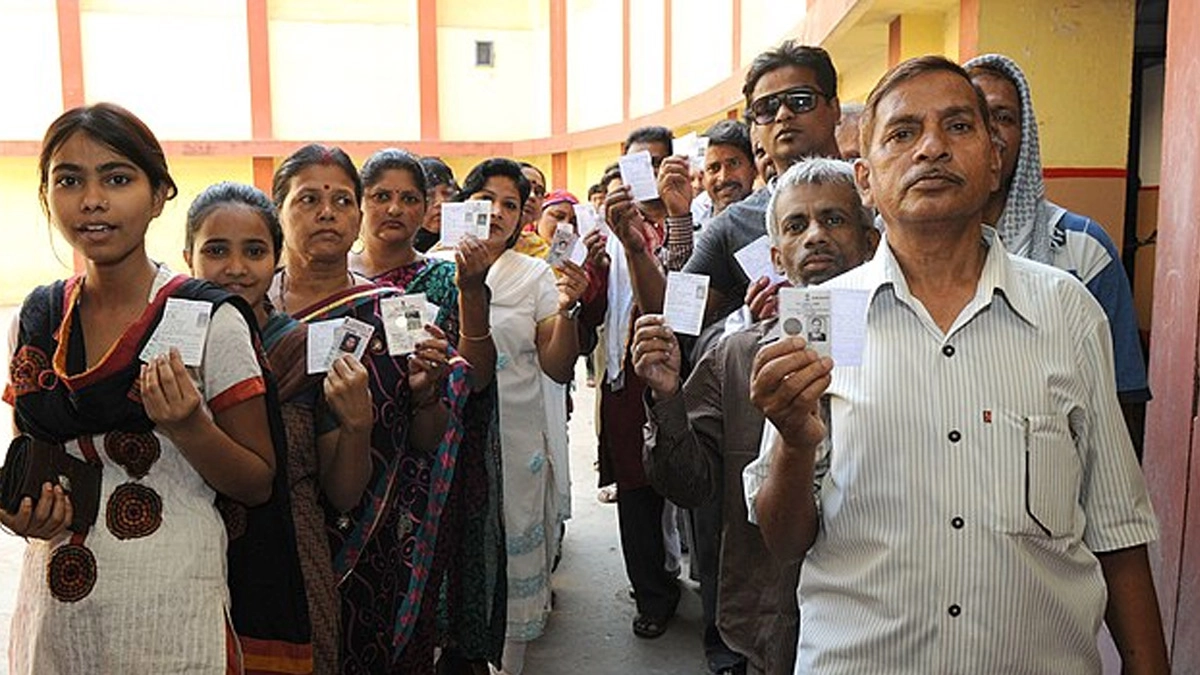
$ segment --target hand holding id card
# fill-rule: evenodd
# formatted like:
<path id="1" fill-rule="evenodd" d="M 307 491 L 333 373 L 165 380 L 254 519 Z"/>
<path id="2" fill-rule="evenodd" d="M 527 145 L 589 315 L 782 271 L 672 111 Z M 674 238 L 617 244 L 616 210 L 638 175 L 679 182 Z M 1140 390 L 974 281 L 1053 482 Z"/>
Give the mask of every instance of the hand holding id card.
<path id="1" fill-rule="evenodd" d="M 307 373 L 312 374 L 323 373 L 328 371 L 332 362 L 343 354 L 349 354 L 359 361 L 364 354 L 374 330 L 371 325 L 353 318 L 342 318 L 308 323 L 307 350 Z"/>
<path id="2" fill-rule="evenodd" d="M 179 351 L 184 365 L 190 367 L 198 367 L 202 364 L 209 323 L 213 305 L 211 302 L 171 297 L 166 300 L 161 319 L 138 357 L 142 361 L 148 363 L 157 355 L 168 353 L 172 347 Z"/>
<path id="3" fill-rule="evenodd" d="M 797 335 L 804 338 L 810 347 L 823 357 L 832 357 L 836 366 L 861 366 L 866 338 L 866 315 L 869 295 L 866 291 L 849 289 L 781 288 L 779 292 L 779 321 L 783 333 L 790 336 Z"/>
<path id="4" fill-rule="evenodd" d="M 433 323 L 436 318 L 436 306 L 429 303 L 424 293 L 382 299 L 380 303 L 388 346 L 389 355 L 398 356 L 414 352 L 417 343 L 429 336 L 424 328 L 426 324 Z"/>

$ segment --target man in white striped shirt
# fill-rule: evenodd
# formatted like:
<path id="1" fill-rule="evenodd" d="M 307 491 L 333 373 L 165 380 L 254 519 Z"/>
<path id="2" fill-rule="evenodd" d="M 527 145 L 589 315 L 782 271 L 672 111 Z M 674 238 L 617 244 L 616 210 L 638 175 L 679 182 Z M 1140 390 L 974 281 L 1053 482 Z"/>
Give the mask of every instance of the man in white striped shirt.
<path id="1" fill-rule="evenodd" d="M 986 103 L 960 67 L 938 56 L 907 61 L 885 75 L 868 99 L 862 125 L 863 161 L 856 167 L 860 189 L 888 224 L 874 259 L 822 286 L 868 292 L 866 343 L 860 367 L 837 366 L 790 337 L 763 348 L 755 359 L 750 396 L 771 421 L 761 455 L 744 473 L 748 506 L 770 548 L 782 558 L 804 560 L 798 590 L 802 628 L 795 673 L 950 673 L 1091 674 L 1101 671 L 1096 639 L 1101 620 L 1107 620 L 1128 673 L 1166 673 L 1166 654 L 1146 549 L 1158 530 L 1123 422 L 1115 391 L 1111 339 L 1103 312 L 1082 284 L 1065 272 L 1009 255 L 981 215 L 989 194 L 998 184 L 1000 158 L 992 141 Z"/>

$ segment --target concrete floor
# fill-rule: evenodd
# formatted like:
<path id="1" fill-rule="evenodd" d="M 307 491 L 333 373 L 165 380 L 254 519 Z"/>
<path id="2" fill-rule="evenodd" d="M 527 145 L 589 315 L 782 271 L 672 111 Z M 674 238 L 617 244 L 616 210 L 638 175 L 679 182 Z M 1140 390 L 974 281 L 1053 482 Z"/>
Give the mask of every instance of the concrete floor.
<path id="1" fill-rule="evenodd" d="M 600 504 L 596 498 L 596 474 L 592 467 L 596 456 L 596 439 L 592 416 L 596 390 L 585 386 L 582 360 L 578 368 L 575 413 L 570 429 L 574 502 L 574 518 L 568 523 L 562 561 L 553 579 L 557 605 L 544 635 L 528 647 L 525 675 L 611 675 L 636 673 L 648 675 L 685 674 L 700 675 L 706 672 L 701 645 L 701 609 L 695 585 L 687 581 L 677 613 L 666 634 L 655 640 L 640 639 L 631 632 L 631 622 L 635 612 L 619 546 L 615 504 Z M 9 630 L 25 544 L 20 538 L 0 533 L 0 673 L 8 673 L 7 650 Z M 0 448 L 7 448 L 11 429 L 11 407 L 0 404 Z M 15 308 L 0 308 L 0 326 L 9 326 Z M 1 363 L 7 380 L 7 350 L 0 350 L 5 353 Z"/>
<path id="2" fill-rule="evenodd" d="M 568 523 L 562 562 L 552 580 L 557 602 L 545 634 L 528 648 L 525 672 L 529 675 L 701 674 L 706 672 L 701 643 L 702 624 L 698 589 L 687 581 L 677 613 L 664 636 L 653 640 L 638 639 L 630 629 L 635 611 L 620 549 L 615 504 L 602 504 L 596 500 L 596 439 L 592 413 L 596 390 L 585 386 L 581 362 L 576 380 L 579 385 L 574 394 L 576 412 L 570 423 L 571 454 L 574 503 L 573 519 Z"/>

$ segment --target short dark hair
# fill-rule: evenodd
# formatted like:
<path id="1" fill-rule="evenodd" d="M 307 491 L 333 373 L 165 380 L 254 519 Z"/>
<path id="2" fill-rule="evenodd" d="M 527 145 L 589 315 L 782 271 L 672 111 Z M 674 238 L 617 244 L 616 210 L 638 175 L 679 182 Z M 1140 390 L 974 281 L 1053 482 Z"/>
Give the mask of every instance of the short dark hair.
<path id="1" fill-rule="evenodd" d="M 77 107 L 65 112 L 52 122 L 44 136 L 38 162 L 40 179 L 39 200 L 45 212 L 49 213 L 47 197 L 51 156 L 76 132 L 80 132 L 130 161 L 146 174 L 153 192 L 166 188 L 165 199 L 170 200 L 177 195 L 178 189 L 170 174 L 163 149 L 155 136 L 143 121 L 127 109 L 115 104 L 100 102 L 92 105 Z"/>
<path id="2" fill-rule="evenodd" d="M 719 145 L 730 146 L 743 153 L 749 163 L 754 165 L 754 156 L 751 144 L 748 126 L 739 120 L 733 119 L 720 120 L 702 134 L 708 138 L 710 146 Z"/>
<path id="3" fill-rule="evenodd" d="M 628 147 L 635 143 L 651 144 L 652 143 L 660 143 L 665 144 L 668 150 L 668 154 L 673 154 L 673 134 L 668 128 L 661 126 L 647 126 L 637 128 L 630 132 L 623 147 L 628 151 Z"/>
<path id="4" fill-rule="evenodd" d="M 803 45 L 792 39 L 788 39 L 775 48 L 759 54 L 753 61 L 745 77 L 745 82 L 742 90 L 747 107 L 752 103 L 753 92 L 760 78 L 768 73 L 781 68 L 792 66 L 806 68 L 812 71 L 823 94 L 829 98 L 837 98 L 837 73 L 829 53 L 820 47 Z"/>
<path id="5" fill-rule="evenodd" d="M 339 167 L 353 183 L 356 203 L 361 205 L 363 192 L 362 181 L 357 169 L 348 155 L 338 147 L 327 147 L 316 143 L 303 146 L 287 158 L 275 171 L 272 187 L 272 198 L 278 208 L 282 208 L 284 202 L 291 189 L 290 180 L 301 171 L 311 166 L 322 165 Z"/>
<path id="6" fill-rule="evenodd" d="M 191 251 L 194 245 L 196 235 L 206 219 L 215 211 L 226 206 L 242 207 L 251 209 L 260 217 L 266 226 L 271 238 L 274 258 L 277 264 L 282 253 L 283 234 L 276 206 L 266 194 L 256 187 L 234 182 L 225 181 L 210 186 L 200 193 L 192 202 L 186 215 L 185 250 Z"/>
<path id="7" fill-rule="evenodd" d="M 529 197 L 532 187 L 528 179 L 522 172 L 522 166 L 516 161 L 506 158 L 489 158 L 476 165 L 468 174 L 455 201 L 466 201 L 474 194 L 483 189 L 488 179 L 495 177 L 503 177 L 512 180 L 516 186 L 520 197 L 519 209 L 523 209 L 526 201 Z M 519 222 L 506 243 L 507 248 L 512 248 L 520 237 L 522 228 Z"/>
<path id="8" fill-rule="evenodd" d="M 429 156 L 419 158 L 420 164 L 425 174 L 426 186 L 428 191 L 441 185 L 450 185 L 456 190 L 459 189 L 452 170 L 444 161 L 437 157 Z"/>
<path id="9" fill-rule="evenodd" d="M 619 165 L 618 163 L 613 163 L 606 167 L 600 181 L 599 185 L 607 191 L 607 187 L 614 179 L 618 179 L 621 177 Z"/>
<path id="10" fill-rule="evenodd" d="M 597 183 L 592 185 L 588 188 L 587 195 L 589 199 L 593 196 L 597 194 L 605 194 L 605 189 L 601 183 Z"/>
<path id="11" fill-rule="evenodd" d="M 945 72 L 961 77 L 975 94 L 977 106 L 982 122 L 990 137 L 992 128 L 991 119 L 985 96 L 980 88 L 974 84 L 966 71 L 958 64 L 938 55 L 927 55 L 907 60 L 895 66 L 885 73 L 869 94 L 865 103 L 860 123 L 860 152 L 862 157 L 867 157 L 873 135 L 877 107 L 881 99 L 903 82 L 928 73 Z"/>
<path id="12" fill-rule="evenodd" d="M 360 173 L 364 189 L 369 188 L 381 180 L 384 172 L 391 170 L 405 171 L 411 176 L 417 190 L 427 199 L 427 185 L 426 174 L 420 162 L 416 156 L 404 150 L 395 148 L 384 148 L 371 155 L 362 166 Z"/>

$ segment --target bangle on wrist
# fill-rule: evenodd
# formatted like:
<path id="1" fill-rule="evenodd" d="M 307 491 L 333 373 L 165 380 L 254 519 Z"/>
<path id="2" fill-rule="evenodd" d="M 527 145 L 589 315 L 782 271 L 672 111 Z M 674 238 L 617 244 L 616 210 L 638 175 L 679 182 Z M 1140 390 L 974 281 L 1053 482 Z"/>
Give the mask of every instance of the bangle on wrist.
<path id="1" fill-rule="evenodd" d="M 581 311 L 582 305 L 581 301 L 577 300 L 570 307 L 559 310 L 559 315 L 569 320 L 574 320 Z"/>
<path id="2" fill-rule="evenodd" d="M 480 336 L 472 336 L 460 333 L 459 338 L 464 341 L 473 342 L 480 342 L 490 340 L 492 336 L 489 328 L 489 330 Z"/>

